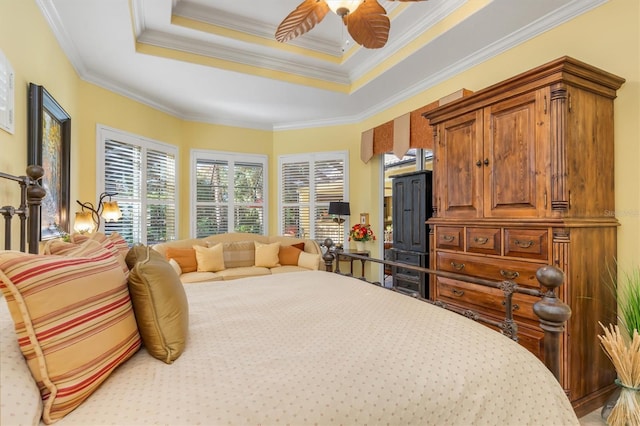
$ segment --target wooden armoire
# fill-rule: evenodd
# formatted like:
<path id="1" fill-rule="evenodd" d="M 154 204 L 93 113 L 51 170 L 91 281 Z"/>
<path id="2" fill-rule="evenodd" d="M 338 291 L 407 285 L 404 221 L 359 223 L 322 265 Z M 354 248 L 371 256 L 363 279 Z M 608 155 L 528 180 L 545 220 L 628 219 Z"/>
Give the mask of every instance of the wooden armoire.
<path id="1" fill-rule="evenodd" d="M 617 222 L 614 211 L 614 98 L 624 79 L 569 57 L 563 57 L 424 114 L 434 129 L 434 161 L 433 216 L 429 219 L 431 268 L 495 280 L 511 279 L 522 286 L 539 288 L 534 274 L 542 265 L 553 264 L 565 271 L 565 281 L 559 296 L 573 309 L 562 342 L 561 383 L 579 416 L 601 406 L 614 388 L 615 371 L 596 337 L 603 332 L 598 323 L 616 323 L 616 302 L 609 284 L 611 271 L 615 272 Z M 431 277 L 430 284 L 431 299 L 482 312 L 497 319 L 505 318 L 501 292 L 446 278 Z M 535 298 L 519 294 L 514 300 L 513 312 L 519 328 L 519 342 L 540 358 L 544 358 L 543 335 L 532 309 Z"/>
<path id="2" fill-rule="evenodd" d="M 423 170 L 392 176 L 392 202 L 393 243 L 391 251 L 393 261 L 424 267 L 429 267 L 428 230 L 426 223 L 432 212 L 432 171 Z M 429 298 L 427 274 L 395 267 L 392 269 L 393 287 L 410 292 L 416 292 L 423 298 Z"/>

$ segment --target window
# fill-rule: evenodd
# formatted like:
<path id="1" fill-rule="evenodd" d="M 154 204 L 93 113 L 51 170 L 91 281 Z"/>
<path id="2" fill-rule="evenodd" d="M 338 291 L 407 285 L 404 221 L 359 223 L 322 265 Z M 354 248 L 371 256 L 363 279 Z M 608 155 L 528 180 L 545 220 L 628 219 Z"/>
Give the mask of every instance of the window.
<path id="1" fill-rule="evenodd" d="M 122 213 L 122 218 L 118 221 L 103 224 L 106 233 L 117 232 L 122 235 L 129 244 L 140 243 L 149 245 L 176 239 L 177 235 L 177 201 L 178 197 L 176 183 L 177 147 L 130 134 L 99 126 L 97 155 L 99 192 L 118 193 L 111 199 L 117 201 Z"/>
<path id="2" fill-rule="evenodd" d="M 330 152 L 285 156 L 280 156 L 279 161 L 279 234 L 314 239 L 321 243 L 327 236 L 335 242 L 344 242 L 346 223 L 341 226 L 336 224 L 328 214 L 329 202 L 334 201 L 348 200 L 348 152 Z"/>
<path id="3" fill-rule="evenodd" d="M 192 187 L 196 190 L 192 192 L 191 209 L 191 235 L 197 238 L 230 232 L 243 232 L 259 234 L 265 234 L 267 230 L 267 190 L 266 186 L 267 156 L 257 155 L 225 153 L 212 151 L 193 150 L 191 155 Z"/>

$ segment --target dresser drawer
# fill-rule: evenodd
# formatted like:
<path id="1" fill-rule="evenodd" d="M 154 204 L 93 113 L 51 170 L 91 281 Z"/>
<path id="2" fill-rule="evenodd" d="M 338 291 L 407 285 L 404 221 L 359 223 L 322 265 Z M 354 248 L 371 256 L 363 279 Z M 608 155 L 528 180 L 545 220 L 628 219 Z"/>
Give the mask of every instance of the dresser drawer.
<path id="1" fill-rule="evenodd" d="M 470 252 L 501 255 L 501 228 L 468 227 L 466 230 L 466 251 Z"/>
<path id="2" fill-rule="evenodd" d="M 494 315 L 502 321 L 505 317 L 505 300 L 503 291 L 497 289 L 441 277 L 438 277 L 436 284 L 436 299 L 443 302 L 453 304 L 461 307 L 475 310 L 482 314 Z M 533 305 L 540 299 L 533 296 L 515 293 L 512 298 L 512 313 L 515 320 L 523 320 L 532 325 L 536 324 L 538 319 L 533 310 Z"/>
<path id="3" fill-rule="evenodd" d="M 459 250 L 462 251 L 463 249 L 463 237 L 464 227 L 442 227 L 438 226 L 436 229 L 436 248 Z"/>
<path id="4" fill-rule="evenodd" d="M 536 289 L 540 289 L 540 285 L 535 276 L 537 271 L 543 264 L 524 262 L 509 260 L 489 258 L 484 258 L 476 256 L 466 256 L 461 254 L 438 252 L 436 256 L 436 269 L 488 279 L 495 281 L 512 280 L 520 285 Z"/>
<path id="5" fill-rule="evenodd" d="M 425 262 L 426 254 L 397 251 L 393 250 L 393 257 L 395 261 L 403 263 L 408 264 L 419 266 L 424 266 Z"/>
<path id="6" fill-rule="evenodd" d="M 510 256 L 535 259 L 544 260 L 548 260 L 548 230 L 544 229 L 521 229 L 505 228 L 505 256 Z"/>

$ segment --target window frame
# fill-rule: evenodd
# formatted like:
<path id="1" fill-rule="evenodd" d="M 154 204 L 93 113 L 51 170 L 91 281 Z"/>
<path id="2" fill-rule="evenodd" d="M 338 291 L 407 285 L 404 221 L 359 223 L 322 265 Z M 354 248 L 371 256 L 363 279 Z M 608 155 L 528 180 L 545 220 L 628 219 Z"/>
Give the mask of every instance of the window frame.
<path id="1" fill-rule="evenodd" d="M 330 151 L 280 155 L 278 158 L 278 204 L 277 208 L 278 222 L 278 229 L 279 235 L 283 235 L 284 231 L 283 212 L 283 190 L 282 186 L 283 182 L 283 164 L 290 163 L 308 162 L 310 166 L 319 161 L 342 160 L 344 165 L 343 188 L 343 197 L 339 201 L 349 202 L 349 151 Z M 309 212 L 310 229 L 307 238 L 319 241 L 315 234 L 315 215 L 316 209 L 315 182 L 314 177 L 315 166 L 309 168 L 310 185 Z M 349 219 L 347 218 L 342 225 L 342 241 L 347 242 L 348 236 Z"/>
<path id="2" fill-rule="evenodd" d="M 223 151 L 196 149 L 190 150 L 190 205 L 189 209 L 190 225 L 189 234 L 191 238 L 196 238 L 197 232 L 197 164 L 198 160 L 217 161 L 227 161 L 230 165 L 229 174 L 228 191 L 230 198 L 234 197 L 233 185 L 234 181 L 234 176 L 233 172 L 235 163 L 249 163 L 262 164 L 263 168 L 263 233 L 258 235 L 269 235 L 269 156 L 262 154 L 255 154 Z M 236 205 L 244 205 L 247 203 L 241 203 L 237 204 L 231 200 L 228 204 L 229 212 L 229 217 L 227 232 L 234 232 L 234 216 L 233 212 Z"/>
<path id="3" fill-rule="evenodd" d="M 174 225 L 175 233 L 167 241 L 176 240 L 179 234 L 180 215 L 179 202 L 180 198 L 179 175 L 179 150 L 177 146 L 121 130 L 98 124 L 96 132 L 96 197 L 105 191 L 105 169 L 104 165 L 105 157 L 105 142 L 107 139 L 140 147 L 143 151 L 142 170 L 142 177 L 146 176 L 146 165 L 147 159 L 146 154 L 147 150 L 153 150 L 173 155 L 175 160 L 174 182 L 175 192 L 175 198 L 173 203 L 161 203 L 159 204 L 173 205 L 175 210 L 175 221 Z M 151 200 L 147 199 L 146 194 L 147 192 L 146 181 L 143 181 L 141 187 L 141 217 L 140 230 L 141 241 L 133 242 L 147 245 L 147 220 L 146 216 L 147 206 L 150 201 L 154 204 L 158 204 L 158 200 Z M 99 231 L 104 232 L 104 220 L 101 223 Z M 114 196 L 113 199 L 118 201 L 118 196 Z"/>

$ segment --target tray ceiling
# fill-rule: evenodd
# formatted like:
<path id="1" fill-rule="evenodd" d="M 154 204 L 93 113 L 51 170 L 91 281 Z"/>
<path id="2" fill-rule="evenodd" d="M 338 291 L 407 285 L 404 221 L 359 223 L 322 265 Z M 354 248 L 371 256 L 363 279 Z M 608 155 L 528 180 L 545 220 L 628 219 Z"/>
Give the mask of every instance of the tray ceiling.
<path id="1" fill-rule="evenodd" d="M 358 122 L 598 5 L 607 0 L 432 0 L 406 3 L 379 0 L 392 20 L 388 44 L 381 49 L 365 49 L 351 41 L 338 16 L 331 13 L 310 32 L 286 44 L 275 42 L 275 27 L 303 0 L 109 0 L 36 0 L 59 42 L 81 78 L 184 119 L 251 128 L 281 130 Z"/>

